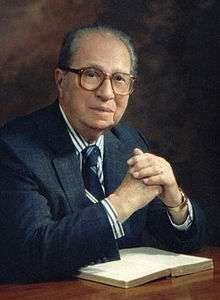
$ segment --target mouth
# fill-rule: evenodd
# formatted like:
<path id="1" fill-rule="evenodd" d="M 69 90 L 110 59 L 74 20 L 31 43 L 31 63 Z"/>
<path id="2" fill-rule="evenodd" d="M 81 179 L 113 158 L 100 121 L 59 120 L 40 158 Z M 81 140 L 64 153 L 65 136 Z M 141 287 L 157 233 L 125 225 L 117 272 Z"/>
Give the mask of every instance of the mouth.
<path id="1" fill-rule="evenodd" d="M 104 112 L 109 113 L 113 113 L 115 112 L 111 109 L 106 107 L 91 107 L 92 110 L 102 113 L 106 113 Z"/>

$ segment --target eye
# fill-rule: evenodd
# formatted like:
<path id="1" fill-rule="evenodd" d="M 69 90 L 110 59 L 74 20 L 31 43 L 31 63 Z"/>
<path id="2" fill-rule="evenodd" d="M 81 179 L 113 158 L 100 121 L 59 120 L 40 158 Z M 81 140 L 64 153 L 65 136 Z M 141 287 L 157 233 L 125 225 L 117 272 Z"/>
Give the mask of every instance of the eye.
<path id="1" fill-rule="evenodd" d="M 89 69 L 85 69 L 83 73 L 83 75 L 90 78 L 94 78 L 94 77 L 96 78 L 101 76 L 100 71 L 96 69 L 92 68 L 87 68 Z"/>
<path id="2" fill-rule="evenodd" d="M 122 74 L 118 73 L 117 73 L 115 74 L 114 75 L 114 80 L 119 82 L 123 81 L 124 83 L 126 80 Z"/>

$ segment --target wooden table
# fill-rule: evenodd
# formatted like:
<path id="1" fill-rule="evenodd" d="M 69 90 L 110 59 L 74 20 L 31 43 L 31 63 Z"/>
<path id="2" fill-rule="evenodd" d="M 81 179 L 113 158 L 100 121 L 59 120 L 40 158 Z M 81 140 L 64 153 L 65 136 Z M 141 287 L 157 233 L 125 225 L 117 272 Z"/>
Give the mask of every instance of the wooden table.
<path id="1" fill-rule="evenodd" d="M 220 248 L 215 247 L 211 247 L 196 253 L 196 255 L 209 257 L 213 258 L 215 269 L 181 277 L 175 278 L 168 278 L 155 281 L 138 287 L 127 289 L 123 289 L 102 284 L 91 282 L 85 280 L 75 279 L 67 281 L 21 285 L 17 285 L 13 284 L 9 285 L 0 285 L 0 300 L 24 300 L 28 299 L 35 300 L 39 300 L 43 299 L 50 300 L 68 300 L 72 299 L 89 300 L 105 300 L 130 299 L 134 300 L 147 299 L 154 300 L 158 299 L 167 300 L 174 299 L 189 300 L 196 299 L 203 300 L 208 300 L 212 299 L 216 300 L 220 299 Z"/>

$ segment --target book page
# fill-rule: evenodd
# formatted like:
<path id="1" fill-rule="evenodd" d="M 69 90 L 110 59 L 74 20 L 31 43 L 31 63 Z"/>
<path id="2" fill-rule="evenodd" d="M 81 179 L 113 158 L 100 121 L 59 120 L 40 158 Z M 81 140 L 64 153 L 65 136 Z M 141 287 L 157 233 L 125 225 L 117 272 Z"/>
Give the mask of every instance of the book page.
<path id="1" fill-rule="evenodd" d="M 158 265 L 149 264 L 149 261 L 146 260 L 142 261 L 138 261 L 129 260 L 128 256 L 126 258 L 122 257 L 121 260 L 108 262 L 99 264 L 93 266 L 89 266 L 80 270 L 82 272 L 91 273 L 89 274 L 97 275 L 108 278 L 113 278 L 116 280 L 124 281 L 126 282 L 137 279 L 138 278 L 145 277 L 152 274 L 157 273 L 164 270 L 164 265 L 160 266 L 162 265 L 156 264 Z M 170 270 L 166 271 L 167 276 L 170 275 Z"/>
<path id="2" fill-rule="evenodd" d="M 138 262 L 136 261 L 143 263 L 147 261 L 148 265 L 153 266 L 151 267 L 159 265 L 162 267 L 167 268 L 173 268 L 181 266 L 185 266 L 202 262 L 210 262 L 209 258 L 198 257 L 189 255 L 181 254 L 176 253 L 148 247 L 138 247 L 140 248 L 121 249 L 120 252 L 121 259 L 123 259 L 123 261 L 132 262 Z"/>
<path id="3" fill-rule="evenodd" d="M 208 269 L 213 268 L 213 262 L 210 258 L 199 257 L 171 252 L 153 248 L 147 247 L 139 247 L 141 248 L 122 249 L 120 252 L 121 257 L 124 261 L 131 262 L 135 263 L 137 261 L 142 263 L 147 262 L 149 267 L 155 267 L 159 266 L 162 268 L 170 269 L 171 276 L 178 276 L 192 273 Z"/>
<path id="4" fill-rule="evenodd" d="M 129 287 L 137 285 L 166 276 L 178 276 L 192 273 L 208 269 L 213 268 L 213 264 L 211 259 L 192 256 L 170 252 L 148 247 L 138 247 L 140 248 L 121 249 L 120 254 L 121 260 L 113 261 L 94 265 L 83 268 L 81 268 L 78 277 L 123 287 Z"/>

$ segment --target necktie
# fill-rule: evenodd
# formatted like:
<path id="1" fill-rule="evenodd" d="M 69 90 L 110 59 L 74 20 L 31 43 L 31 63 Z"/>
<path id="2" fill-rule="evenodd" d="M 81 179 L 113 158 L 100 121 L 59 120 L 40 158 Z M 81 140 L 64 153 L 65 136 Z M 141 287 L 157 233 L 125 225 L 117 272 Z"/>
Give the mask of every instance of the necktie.
<path id="1" fill-rule="evenodd" d="M 89 193 L 93 195 L 97 200 L 101 200 L 105 197 L 104 194 L 98 175 L 98 170 L 97 166 L 98 158 L 100 155 L 100 151 L 97 145 L 90 145 L 92 146 L 87 146 L 82 152 L 83 159 L 82 166 L 82 173 L 85 187 Z"/>

